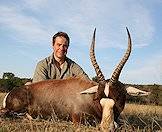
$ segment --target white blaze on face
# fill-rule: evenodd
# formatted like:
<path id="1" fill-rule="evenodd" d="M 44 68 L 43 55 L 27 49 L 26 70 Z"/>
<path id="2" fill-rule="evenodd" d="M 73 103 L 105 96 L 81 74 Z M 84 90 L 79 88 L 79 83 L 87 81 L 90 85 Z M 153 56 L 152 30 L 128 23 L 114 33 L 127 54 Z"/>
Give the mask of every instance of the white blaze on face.
<path id="1" fill-rule="evenodd" d="M 5 108 L 6 106 L 6 100 L 9 93 L 7 93 L 4 98 L 3 101 L 3 106 L 1 107 Z"/>
<path id="2" fill-rule="evenodd" d="M 100 103 L 103 109 L 102 116 L 101 125 L 100 123 L 102 131 L 105 132 L 110 131 L 114 131 L 115 128 L 114 123 L 114 118 L 113 107 L 115 103 L 113 99 L 106 98 L 102 98 L 100 101 Z"/>
<path id="3" fill-rule="evenodd" d="M 106 83 L 105 86 L 104 92 L 106 96 L 107 98 L 109 94 L 109 83 Z"/>

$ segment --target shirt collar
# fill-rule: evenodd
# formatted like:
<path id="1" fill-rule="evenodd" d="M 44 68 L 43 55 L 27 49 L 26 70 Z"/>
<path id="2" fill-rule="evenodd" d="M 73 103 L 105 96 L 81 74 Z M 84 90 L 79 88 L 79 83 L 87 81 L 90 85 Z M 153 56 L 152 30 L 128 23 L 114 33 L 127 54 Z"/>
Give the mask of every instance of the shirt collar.
<path id="1" fill-rule="evenodd" d="M 52 53 L 49 58 L 49 64 L 52 64 L 54 61 L 54 57 L 53 53 Z"/>
<path id="2" fill-rule="evenodd" d="M 49 58 L 49 64 L 54 64 L 55 60 L 54 55 L 54 53 L 52 53 Z M 68 58 L 66 56 L 64 64 L 65 63 L 67 63 Z"/>

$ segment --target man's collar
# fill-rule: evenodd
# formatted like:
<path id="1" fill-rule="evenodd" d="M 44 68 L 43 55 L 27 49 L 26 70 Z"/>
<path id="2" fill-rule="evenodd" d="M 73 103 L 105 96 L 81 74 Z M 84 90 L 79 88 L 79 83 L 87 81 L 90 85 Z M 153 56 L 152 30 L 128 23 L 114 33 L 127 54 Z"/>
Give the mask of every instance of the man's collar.
<path id="1" fill-rule="evenodd" d="M 49 63 L 50 64 L 52 64 L 54 61 L 55 60 L 54 57 L 53 53 L 52 53 L 49 58 L 50 58 Z"/>

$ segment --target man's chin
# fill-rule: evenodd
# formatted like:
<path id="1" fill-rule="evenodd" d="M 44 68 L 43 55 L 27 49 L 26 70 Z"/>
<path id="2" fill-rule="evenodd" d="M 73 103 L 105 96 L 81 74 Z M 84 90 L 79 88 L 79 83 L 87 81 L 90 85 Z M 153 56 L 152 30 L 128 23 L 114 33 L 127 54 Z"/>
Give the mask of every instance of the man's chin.
<path id="1" fill-rule="evenodd" d="M 66 55 L 65 53 L 61 53 L 59 54 L 55 54 L 54 56 L 59 59 L 63 59 L 67 56 Z"/>
<path id="2" fill-rule="evenodd" d="M 66 55 L 61 55 L 57 56 L 59 59 L 61 59 L 65 58 Z"/>

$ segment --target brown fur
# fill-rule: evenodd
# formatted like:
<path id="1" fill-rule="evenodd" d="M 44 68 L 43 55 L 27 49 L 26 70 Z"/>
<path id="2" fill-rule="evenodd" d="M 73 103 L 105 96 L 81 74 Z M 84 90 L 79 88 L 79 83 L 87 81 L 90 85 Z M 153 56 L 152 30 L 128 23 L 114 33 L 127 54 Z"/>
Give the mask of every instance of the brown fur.
<path id="1" fill-rule="evenodd" d="M 102 90 L 101 95 L 99 92 L 95 94 L 80 94 L 80 92 L 85 90 L 93 86 L 97 85 L 97 83 L 89 80 L 86 80 L 80 77 L 74 77 L 70 78 L 61 80 L 48 80 L 42 81 L 28 85 L 26 85 L 20 88 L 13 89 L 9 94 L 6 100 L 6 107 L 7 111 L 20 113 L 22 112 L 26 112 L 34 118 L 36 118 L 38 115 L 43 118 L 47 118 L 53 116 L 55 113 L 57 117 L 61 119 L 66 119 L 68 118 L 72 120 L 75 124 L 81 121 L 82 116 L 83 112 L 89 115 L 93 115 L 98 121 L 101 121 L 102 115 L 102 108 L 100 104 L 100 99 L 104 97 L 105 97 Z M 116 120 L 123 109 L 125 104 L 125 99 L 126 93 L 122 83 L 118 82 L 117 86 L 114 86 L 110 87 L 110 91 L 109 98 L 112 98 L 115 102 L 114 110 L 114 114 L 115 120 Z M 104 85 L 104 84 L 100 84 L 99 86 L 103 91 Z"/>
<path id="2" fill-rule="evenodd" d="M 113 110 L 114 108 L 114 119 L 116 122 L 120 114 L 123 110 L 125 105 L 126 100 L 126 96 L 127 92 L 126 93 L 125 85 L 118 81 L 117 83 L 112 86 L 110 86 L 109 98 L 113 99 L 115 102 L 115 104 Z"/>
<path id="3" fill-rule="evenodd" d="M 94 94 L 80 94 L 80 92 L 93 86 L 97 85 L 98 84 L 94 82 L 89 80 L 86 80 L 80 77 L 74 77 L 70 78 L 61 80 L 48 80 L 42 81 L 28 85 L 26 85 L 20 88 L 13 89 L 9 94 L 6 100 L 6 109 L 8 109 L 11 113 L 14 112 L 27 112 L 34 118 L 38 116 L 38 115 L 44 118 L 54 115 L 52 114 L 56 114 L 58 118 L 65 119 L 69 118 L 75 123 L 79 121 L 80 121 L 82 113 L 85 113 L 89 115 L 92 115 L 98 119 L 101 120 L 102 113 L 101 112 L 100 105 L 99 101 L 93 100 L 94 98 Z"/>

